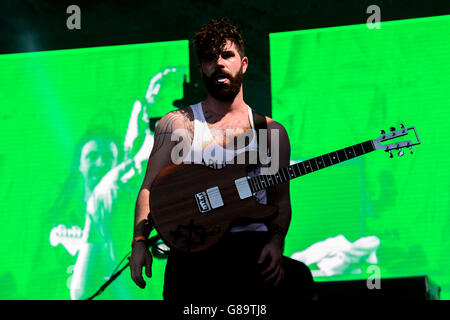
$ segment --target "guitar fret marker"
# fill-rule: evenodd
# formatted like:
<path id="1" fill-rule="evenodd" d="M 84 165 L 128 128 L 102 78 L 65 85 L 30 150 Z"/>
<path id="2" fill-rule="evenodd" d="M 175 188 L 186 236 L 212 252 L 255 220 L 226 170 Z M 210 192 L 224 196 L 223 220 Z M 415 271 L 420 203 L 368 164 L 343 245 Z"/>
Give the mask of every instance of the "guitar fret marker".
<path id="1" fill-rule="evenodd" d="M 334 152 L 336 153 L 336 157 L 337 157 L 339 162 L 341 162 L 341 161 L 337 153 L 338 152 Z M 333 158 L 334 159 L 335 159 L 334 155 Z"/>
<path id="2" fill-rule="evenodd" d="M 258 176 L 256 180 L 258 184 L 258 190 L 264 189 L 262 187 L 262 186 L 261 182 L 259 178 Z"/>
<path id="3" fill-rule="evenodd" d="M 306 169 L 307 174 L 308 173 L 312 172 L 312 170 L 311 170 L 309 165 L 305 165 Z M 307 170 L 310 169 L 310 171 Z"/>
<path id="4" fill-rule="evenodd" d="M 291 178 L 295 177 L 294 173 L 293 172 L 293 168 L 292 167 L 288 167 L 288 171 L 290 172 L 290 176 Z"/>
<path id="5" fill-rule="evenodd" d="M 303 161 L 302 163 L 301 163 L 304 169 L 306 175 L 308 172 L 309 174 L 308 170 L 307 170 L 305 165 Z"/>

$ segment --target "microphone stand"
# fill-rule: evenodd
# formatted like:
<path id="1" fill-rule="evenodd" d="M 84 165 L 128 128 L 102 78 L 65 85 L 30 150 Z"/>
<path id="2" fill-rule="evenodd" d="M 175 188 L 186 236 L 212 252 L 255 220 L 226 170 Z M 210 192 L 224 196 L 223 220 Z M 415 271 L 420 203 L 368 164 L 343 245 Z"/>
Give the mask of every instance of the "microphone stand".
<path id="1" fill-rule="evenodd" d="M 117 277 L 119 277 L 122 272 L 128 267 L 129 267 L 130 262 L 128 261 L 126 265 L 116 272 L 100 287 L 98 291 L 88 298 L 85 300 L 92 300 L 97 296 L 101 294 Z M 161 236 L 157 235 L 152 237 L 147 240 L 146 241 L 147 246 L 150 247 L 154 245 L 160 238 L 160 237 Z M 130 260 L 130 256 L 126 259 Z"/>

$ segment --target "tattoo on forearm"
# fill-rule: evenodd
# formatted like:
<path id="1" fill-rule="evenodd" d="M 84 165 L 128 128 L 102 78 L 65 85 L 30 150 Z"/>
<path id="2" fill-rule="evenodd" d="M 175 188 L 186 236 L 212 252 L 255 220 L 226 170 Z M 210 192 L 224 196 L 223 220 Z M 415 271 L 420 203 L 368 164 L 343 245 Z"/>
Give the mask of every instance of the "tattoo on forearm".
<path id="1" fill-rule="evenodd" d="M 146 219 L 141 221 L 136 225 L 135 224 L 134 233 L 134 237 L 141 236 L 148 238 L 149 235 L 152 229 L 152 226 L 149 226 L 148 222 Z"/>

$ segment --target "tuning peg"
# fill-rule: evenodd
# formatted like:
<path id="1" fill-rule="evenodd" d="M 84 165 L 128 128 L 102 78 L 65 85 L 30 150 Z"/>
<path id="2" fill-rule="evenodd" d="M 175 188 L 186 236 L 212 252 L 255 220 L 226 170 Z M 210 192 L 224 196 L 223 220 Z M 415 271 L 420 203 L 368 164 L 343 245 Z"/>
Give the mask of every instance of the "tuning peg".
<path id="1" fill-rule="evenodd" d="M 404 153 L 402 149 L 399 149 L 398 156 L 400 157 L 404 155 Z"/>
<path id="2" fill-rule="evenodd" d="M 393 156 L 391 150 L 389 150 L 389 157 L 392 158 L 393 158 Z"/>
<path id="3" fill-rule="evenodd" d="M 409 146 L 410 151 L 411 155 L 412 153 L 413 155 L 412 146 Z"/>
<path id="4" fill-rule="evenodd" d="M 391 132 L 395 131 L 395 127 L 391 127 L 390 130 Z"/>
<path id="5" fill-rule="evenodd" d="M 405 128 L 403 124 L 400 124 L 400 128 L 402 129 L 406 129 Z"/>
<path id="6" fill-rule="evenodd" d="M 381 130 L 380 132 L 383 136 L 385 134 L 385 130 Z"/>

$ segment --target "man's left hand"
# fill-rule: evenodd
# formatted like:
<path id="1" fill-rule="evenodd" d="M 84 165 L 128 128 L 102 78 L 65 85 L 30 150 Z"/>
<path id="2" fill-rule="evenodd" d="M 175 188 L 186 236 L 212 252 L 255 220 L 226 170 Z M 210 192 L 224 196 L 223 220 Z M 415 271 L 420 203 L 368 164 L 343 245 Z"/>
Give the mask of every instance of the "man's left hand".
<path id="1" fill-rule="evenodd" d="M 268 260 L 268 266 L 261 273 L 265 283 L 269 284 L 273 284 L 273 286 L 277 286 L 284 278 L 284 272 L 281 263 L 282 252 L 281 251 L 281 246 L 277 238 L 274 238 L 265 245 L 261 252 L 260 256 L 257 263 L 261 265 Z"/>

